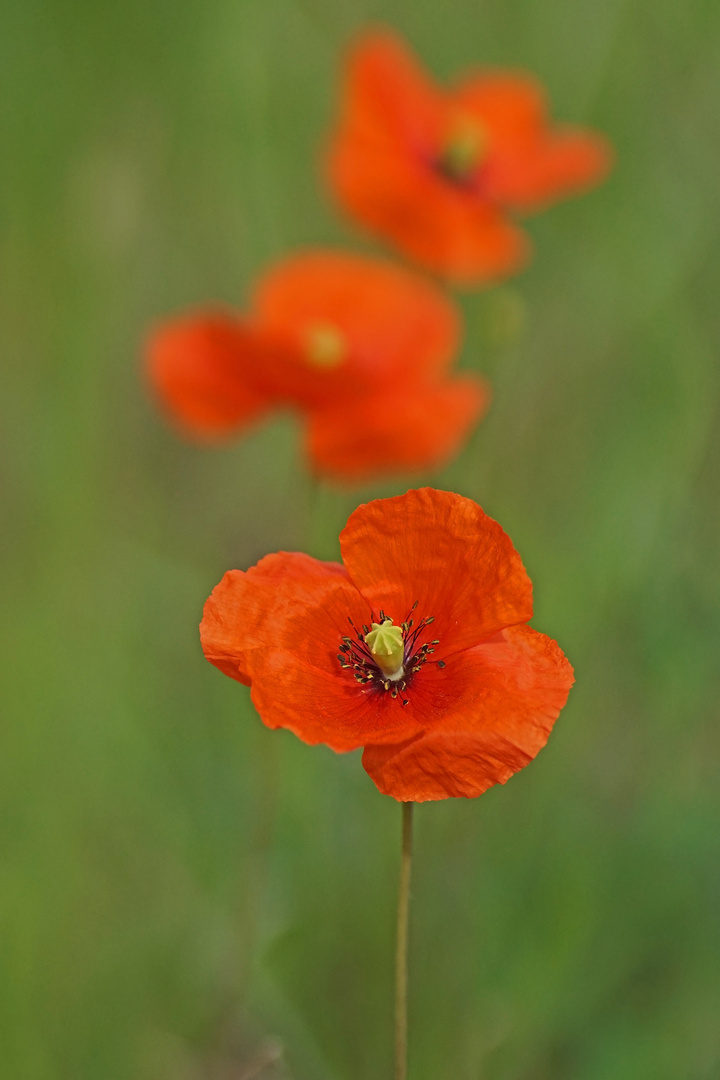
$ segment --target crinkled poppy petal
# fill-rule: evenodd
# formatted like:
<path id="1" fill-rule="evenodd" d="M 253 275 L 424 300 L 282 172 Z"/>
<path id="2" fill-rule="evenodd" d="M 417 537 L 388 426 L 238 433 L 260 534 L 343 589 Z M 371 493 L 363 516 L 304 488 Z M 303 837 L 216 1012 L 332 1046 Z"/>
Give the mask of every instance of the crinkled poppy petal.
<path id="1" fill-rule="evenodd" d="M 338 655 L 343 636 L 352 634 L 349 618 L 359 627 L 370 622 L 371 613 L 368 604 L 352 585 L 342 567 L 295 554 L 281 553 L 268 557 L 246 573 L 231 570 L 217 586 L 206 605 L 201 626 L 201 638 L 206 657 L 227 674 L 251 686 L 253 703 L 266 726 L 288 728 L 307 743 L 324 743 L 341 752 L 357 748 L 368 742 L 395 741 L 422 730 L 423 716 L 385 692 L 363 687 L 355 680 L 352 670 L 342 668 Z"/>
<path id="2" fill-rule="evenodd" d="M 499 208 L 471 187 L 455 183 L 443 177 L 433 164 L 416 160 L 395 147 L 378 147 L 350 134 L 339 136 L 328 162 L 330 183 L 348 212 L 372 231 L 392 241 L 409 257 L 447 279 L 462 284 L 476 284 L 500 279 L 523 268 L 530 256 L 530 242 L 521 230 L 507 219 Z"/>
<path id="3" fill-rule="evenodd" d="M 532 586 L 517 552 L 502 528 L 473 501 L 453 493 L 424 488 L 389 499 L 377 500 L 361 506 L 351 515 L 340 537 L 342 556 L 350 577 L 372 606 L 383 609 L 399 624 L 417 600 L 416 619 L 434 617 L 433 631 L 447 654 L 476 645 L 481 639 L 505 627 L 528 621 L 532 615 Z"/>
<path id="4" fill-rule="evenodd" d="M 456 456 L 472 429 L 486 409 L 489 398 L 488 386 L 476 376 L 467 375 L 436 384 L 401 388 L 361 399 L 340 411 L 328 409 L 310 414 L 307 439 L 308 455 L 318 473 L 351 482 L 382 475 L 439 468 Z"/>
<path id="5" fill-rule="evenodd" d="M 382 792 L 402 801 L 422 801 L 452 797 L 475 797 L 496 783 L 503 783 L 536 756 L 545 743 L 573 683 L 572 669 L 556 642 L 524 625 L 507 629 L 494 640 L 459 654 L 444 670 L 422 669 L 409 689 L 409 694 L 419 699 L 417 704 L 432 716 L 423 735 L 413 737 L 397 745 L 367 745 L 362 764 Z"/>
<path id="6" fill-rule="evenodd" d="M 150 336 L 147 347 L 147 363 L 149 378 L 155 390 L 173 418 L 188 434 L 201 438 L 222 437 L 259 418 L 270 406 L 269 399 L 251 377 L 252 366 L 262 366 L 262 345 L 253 333 L 236 320 L 219 313 L 209 313 L 165 323 Z"/>
<path id="7" fill-rule="evenodd" d="M 476 797 L 495 784 L 503 783 L 530 759 L 519 756 L 515 768 L 497 757 L 480 736 L 464 733 L 453 735 L 430 733 L 410 741 L 392 746 L 369 745 L 365 748 L 362 759 L 363 767 L 381 792 L 403 802 L 421 802 L 456 797 Z"/>
<path id="8" fill-rule="evenodd" d="M 287 728 L 308 744 L 324 743 L 339 752 L 357 749 L 371 743 L 393 742 L 424 730 L 427 718 L 410 700 L 406 707 L 388 691 L 361 688 L 355 681 L 351 672 L 341 668 L 335 651 L 339 644 L 341 627 L 336 622 L 332 629 L 338 635 L 335 642 L 311 655 L 309 650 L 272 650 L 253 669 L 252 700 L 264 723 L 271 728 Z"/>
<path id="9" fill-rule="evenodd" d="M 329 251 L 310 251 L 285 260 L 266 273 L 257 286 L 255 300 L 258 327 L 277 338 L 285 337 L 299 359 L 284 374 L 286 390 L 299 403 L 316 406 L 335 403 L 338 397 L 366 393 L 374 387 L 391 386 L 398 381 L 438 375 L 450 365 L 459 345 L 459 318 L 456 308 L 438 288 L 424 278 L 385 261 Z M 313 333 L 338 334 L 338 356 L 332 363 L 318 364 L 312 358 Z"/>
<path id="10" fill-rule="evenodd" d="M 302 553 L 279 552 L 267 556 L 247 571 L 233 570 L 227 572 L 206 601 L 200 627 L 201 641 L 205 657 L 226 674 L 247 685 L 251 682 L 248 655 L 255 649 L 268 649 L 275 643 L 277 621 L 291 609 L 295 609 L 312 600 L 317 590 L 338 579 L 347 582 L 347 574 L 341 564 L 322 562 Z"/>
<path id="11" fill-rule="evenodd" d="M 367 135 L 377 140 L 400 141 L 412 152 L 422 155 L 434 154 L 442 126 L 445 107 L 445 96 L 433 85 L 402 40 L 390 31 L 379 30 L 364 35 L 352 49 L 347 59 L 342 124 L 360 135 Z"/>

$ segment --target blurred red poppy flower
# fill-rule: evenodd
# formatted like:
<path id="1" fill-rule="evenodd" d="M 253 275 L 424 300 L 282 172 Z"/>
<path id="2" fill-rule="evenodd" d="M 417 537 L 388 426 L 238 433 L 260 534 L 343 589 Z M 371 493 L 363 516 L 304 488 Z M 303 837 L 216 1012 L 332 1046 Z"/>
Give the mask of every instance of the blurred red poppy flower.
<path id="1" fill-rule="evenodd" d="M 522 268 L 529 258 L 529 241 L 507 212 L 534 212 L 567 195 L 589 188 L 605 177 L 613 157 L 608 143 L 601 135 L 577 127 L 553 125 L 548 118 L 546 96 L 540 84 L 529 74 L 479 69 L 450 90 L 441 89 L 431 82 L 401 39 L 388 31 L 378 30 L 361 37 L 348 58 L 339 126 L 331 145 L 328 164 L 330 182 L 345 209 L 366 227 L 396 244 L 409 257 L 449 279 L 468 284 L 501 278 Z"/>
<path id="2" fill-rule="evenodd" d="M 454 456 L 489 402 L 487 385 L 473 375 L 451 375 L 449 370 L 459 344 L 459 318 L 455 307 L 430 281 L 386 262 L 337 253 L 313 252 L 289 258 L 272 269 L 259 281 L 248 316 L 208 311 L 160 325 L 147 344 L 150 382 L 170 414 L 189 437 L 215 439 L 237 435 L 275 408 L 290 407 L 300 411 L 306 421 L 306 451 L 316 472 L 347 480 L 359 480 L 385 473 L 438 467 Z"/>
<path id="3" fill-rule="evenodd" d="M 453 796 L 474 797 L 518 771 L 541 750 L 573 684 L 572 668 L 555 642 L 526 625 L 532 614 L 532 585 L 508 536 L 477 504 L 456 494 L 426 488 L 362 505 L 352 514 L 340 537 L 343 564 L 321 562 L 302 554 L 283 552 L 267 556 L 246 572 L 229 570 L 207 601 L 200 629 L 205 657 L 226 674 L 251 687 L 252 700 L 266 726 L 288 728 L 308 744 L 323 743 L 340 752 L 364 747 L 363 765 L 381 791 L 401 801 L 425 801 Z"/>

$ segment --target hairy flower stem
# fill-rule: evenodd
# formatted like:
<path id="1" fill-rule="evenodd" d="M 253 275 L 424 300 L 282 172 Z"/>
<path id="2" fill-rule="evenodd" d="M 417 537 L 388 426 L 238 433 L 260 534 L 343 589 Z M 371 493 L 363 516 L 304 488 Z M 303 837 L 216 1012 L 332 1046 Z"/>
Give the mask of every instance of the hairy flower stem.
<path id="1" fill-rule="evenodd" d="M 396 968 L 395 1023 L 395 1080 L 407 1080 L 407 997 L 408 975 L 408 934 L 412 844 L 413 802 L 404 802 L 402 806 L 402 842 L 397 926 Z"/>

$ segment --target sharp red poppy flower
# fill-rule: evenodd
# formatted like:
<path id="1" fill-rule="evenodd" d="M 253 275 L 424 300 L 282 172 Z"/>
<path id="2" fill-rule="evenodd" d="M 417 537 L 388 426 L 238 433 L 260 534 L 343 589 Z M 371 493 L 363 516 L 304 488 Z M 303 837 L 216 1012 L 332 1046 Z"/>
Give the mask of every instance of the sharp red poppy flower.
<path id="1" fill-rule="evenodd" d="M 386 262 L 332 252 L 311 252 L 287 259 L 269 271 L 259 282 L 247 316 L 211 310 L 161 325 L 148 342 L 148 366 L 152 384 L 170 414 L 190 437 L 216 439 L 240 434 L 275 408 L 297 408 L 306 420 L 306 449 L 314 469 L 323 474 L 355 480 L 401 470 L 435 468 L 452 458 L 488 404 L 487 386 L 474 375 L 451 376 L 450 367 L 459 345 L 460 323 L 457 310 L 439 289 L 420 276 Z"/>
<path id="2" fill-rule="evenodd" d="M 263 722 L 271 728 L 288 728 L 308 744 L 323 743 L 340 752 L 364 747 L 363 765 L 381 791 L 401 801 L 424 801 L 455 796 L 474 797 L 518 771 L 541 750 L 573 684 L 572 668 L 555 642 L 526 625 L 532 614 L 532 585 L 508 536 L 477 504 L 456 494 L 426 488 L 362 505 L 352 514 L 340 537 L 343 564 L 321 562 L 303 554 L 283 552 L 267 556 L 246 572 L 232 570 L 225 575 L 205 605 L 200 634 L 205 656 L 226 674 L 251 687 L 251 697 Z"/>
<path id="3" fill-rule="evenodd" d="M 361 38 L 349 55 L 339 125 L 329 152 L 329 180 L 344 208 L 366 227 L 397 245 L 410 258 L 452 280 L 472 284 L 502 277 L 520 270 L 529 258 L 529 240 L 509 214 L 536 211 L 563 197 L 598 183 L 607 174 L 613 154 L 601 135 L 573 126 L 552 124 L 548 118 L 546 96 L 540 84 L 529 74 L 492 70 L 478 70 L 449 90 L 439 88 L 430 81 L 402 41 L 390 31 L 375 31 Z"/>

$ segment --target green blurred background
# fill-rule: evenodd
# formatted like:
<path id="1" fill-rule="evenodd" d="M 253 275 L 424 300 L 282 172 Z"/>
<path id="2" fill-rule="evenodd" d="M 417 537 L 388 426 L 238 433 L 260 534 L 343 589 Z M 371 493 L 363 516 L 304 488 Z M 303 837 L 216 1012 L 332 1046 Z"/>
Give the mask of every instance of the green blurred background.
<path id="1" fill-rule="evenodd" d="M 390 1076 L 393 936 L 400 812 L 376 791 L 355 754 L 342 757 L 261 727 L 245 691 L 204 662 L 196 633 L 203 600 L 224 571 L 283 547 L 335 558 L 338 530 L 360 500 L 400 491 L 426 476 L 350 491 L 322 489 L 312 511 L 293 420 L 283 418 L 224 450 L 183 445 L 159 418 L 143 387 L 139 359 L 144 330 L 157 317 L 212 299 L 241 303 L 257 270 L 289 249 L 321 242 L 377 250 L 343 221 L 322 189 L 316 160 L 331 119 L 342 44 L 368 20 L 395 24 L 441 78 L 477 62 L 531 68 L 549 85 L 556 117 L 595 124 L 617 144 L 618 166 L 605 186 L 529 222 L 538 253 L 528 272 L 502 288 L 460 298 L 468 324 L 462 365 L 488 374 L 496 392 L 491 413 L 459 460 L 433 483 L 475 497 L 511 534 L 535 582 L 537 628 L 557 637 L 576 666 L 577 684 L 547 748 L 530 768 L 477 801 L 447 801 L 418 808 L 412 937 L 411 1076 L 414 1080 L 703 1080 L 720 1077 L 719 512 L 718 368 L 720 260 L 720 7 L 715 0 L 414 0 L 125 0 L 4 0 L 0 29 L 1 366 L 2 746 L 0 761 L 0 1075 L 11 1080 L 367 1080 Z"/>

